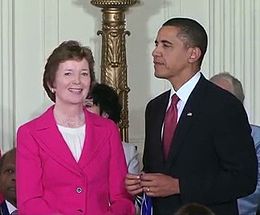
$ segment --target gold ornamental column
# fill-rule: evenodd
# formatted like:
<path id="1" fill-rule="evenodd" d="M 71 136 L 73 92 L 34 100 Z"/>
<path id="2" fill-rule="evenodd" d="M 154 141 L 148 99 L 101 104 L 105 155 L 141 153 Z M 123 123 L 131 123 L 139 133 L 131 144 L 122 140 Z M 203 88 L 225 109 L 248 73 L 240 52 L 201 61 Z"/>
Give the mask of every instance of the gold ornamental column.
<path id="1" fill-rule="evenodd" d="M 120 101 L 122 105 L 121 120 L 119 124 L 121 135 L 122 140 L 126 142 L 129 140 L 128 135 L 129 122 L 128 117 L 128 93 L 130 90 L 127 84 L 127 68 L 126 59 L 125 36 L 130 34 L 130 32 L 125 30 L 125 12 L 129 6 L 136 4 L 137 0 L 91 0 L 91 4 L 98 7 L 102 8 L 102 30 L 97 32 L 98 35 L 102 34 L 102 48 L 101 71 L 101 82 L 106 84 L 112 87 L 116 90 L 119 95 Z"/>

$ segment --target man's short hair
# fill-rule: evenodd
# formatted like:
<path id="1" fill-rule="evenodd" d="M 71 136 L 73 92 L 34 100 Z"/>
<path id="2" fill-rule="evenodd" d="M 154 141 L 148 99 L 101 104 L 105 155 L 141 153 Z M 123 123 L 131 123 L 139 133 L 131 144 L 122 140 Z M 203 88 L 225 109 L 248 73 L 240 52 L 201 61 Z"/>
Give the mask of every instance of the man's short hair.
<path id="1" fill-rule="evenodd" d="M 14 154 L 15 157 L 16 152 L 16 148 L 14 148 L 10 150 L 5 153 L 0 159 L 0 172 L 1 174 L 2 170 L 6 157 L 12 154 Z"/>
<path id="2" fill-rule="evenodd" d="M 198 47 L 201 51 L 201 55 L 199 61 L 199 65 L 201 65 L 203 59 L 207 49 L 208 40 L 206 31 L 203 26 L 196 21 L 192 19 L 188 18 L 184 18 L 178 17 L 179 18 L 174 18 L 170 19 L 163 24 L 162 26 L 172 26 L 177 27 L 181 30 L 180 31 L 177 36 L 183 41 L 186 46 L 191 47 Z"/>
<path id="3" fill-rule="evenodd" d="M 221 80 L 223 79 L 227 81 L 232 85 L 233 89 L 233 91 L 231 93 L 237 97 L 243 104 L 245 97 L 242 84 L 240 81 L 229 73 L 227 72 L 223 72 L 218 74 L 217 74 L 211 77 L 210 80 L 211 81 L 214 83 L 214 81 Z"/>

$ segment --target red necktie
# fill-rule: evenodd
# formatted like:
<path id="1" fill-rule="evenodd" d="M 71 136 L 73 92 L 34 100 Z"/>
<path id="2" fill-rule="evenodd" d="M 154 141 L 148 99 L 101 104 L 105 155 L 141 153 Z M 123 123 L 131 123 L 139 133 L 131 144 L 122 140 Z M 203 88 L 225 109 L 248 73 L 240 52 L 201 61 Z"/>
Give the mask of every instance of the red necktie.
<path id="1" fill-rule="evenodd" d="M 167 159 L 172 140 L 177 124 L 177 119 L 178 115 L 177 104 L 179 100 L 178 96 L 175 94 L 174 94 L 171 99 L 171 104 L 166 113 L 164 121 L 163 141 L 164 155 Z"/>

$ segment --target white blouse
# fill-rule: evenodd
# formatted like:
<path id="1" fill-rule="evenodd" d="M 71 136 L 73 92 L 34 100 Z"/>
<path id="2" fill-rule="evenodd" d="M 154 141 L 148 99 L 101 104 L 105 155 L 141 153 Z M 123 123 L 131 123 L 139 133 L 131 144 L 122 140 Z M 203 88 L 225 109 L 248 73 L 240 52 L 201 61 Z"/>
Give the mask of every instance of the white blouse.
<path id="1" fill-rule="evenodd" d="M 70 128 L 59 125 L 58 124 L 58 128 L 62 135 L 70 150 L 76 161 L 78 162 L 79 160 L 83 149 L 85 137 L 85 128 L 86 126 L 84 125 L 78 128 Z"/>

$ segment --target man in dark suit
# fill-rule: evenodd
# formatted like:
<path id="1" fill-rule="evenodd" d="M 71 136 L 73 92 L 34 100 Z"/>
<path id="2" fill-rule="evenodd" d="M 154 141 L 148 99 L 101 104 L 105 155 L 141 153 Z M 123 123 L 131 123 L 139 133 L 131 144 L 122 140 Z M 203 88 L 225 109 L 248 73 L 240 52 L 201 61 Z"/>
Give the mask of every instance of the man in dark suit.
<path id="1" fill-rule="evenodd" d="M 201 64 L 207 48 L 207 34 L 203 27 L 194 20 L 186 18 L 173 18 L 164 23 L 158 32 L 153 53 L 155 73 L 155 77 L 166 79 L 171 83 L 172 89 L 163 93 L 148 103 L 145 118 L 145 142 L 143 159 L 144 173 L 140 175 L 128 174 L 125 181 L 128 192 L 133 195 L 143 192 L 152 197 L 153 203 L 154 215 L 172 215 L 184 204 L 194 202 L 202 204 L 208 207 L 215 213 L 219 215 L 238 215 L 237 198 L 248 195 L 255 190 L 257 177 L 257 162 L 255 150 L 252 142 L 251 131 L 246 112 L 241 102 L 234 96 L 205 79 L 201 72 Z M 176 94 L 179 99 L 177 103 L 177 126 L 172 135 L 170 148 L 168 154 L 164 153 L 165 141 L 164 137 L 166 132 L 164 120 L 171 102 L 171 97 Z"/>
<path id="2" fill-rule="evenodd" d="M 15 159 L 16 149 L 12 149 L 4 154 L 0 160 L 0 190 L 3 195 L 5 200 L 1 203 L 0 208 L 0 215 L 3 215 L 18 214 L 15 212 L 16 210 L 16 168 Z"/>

